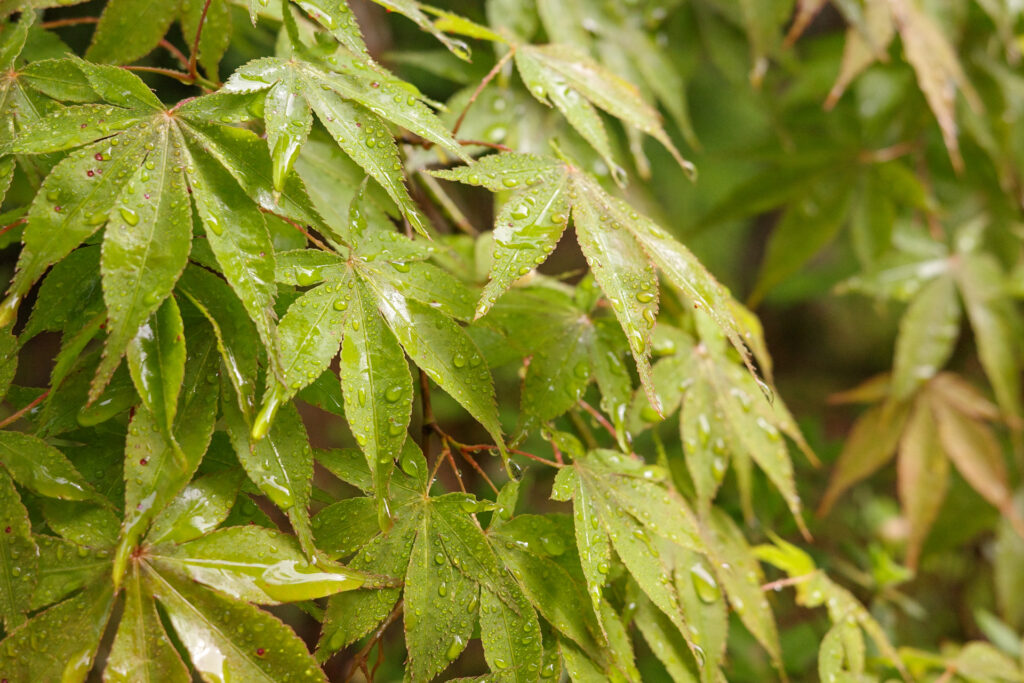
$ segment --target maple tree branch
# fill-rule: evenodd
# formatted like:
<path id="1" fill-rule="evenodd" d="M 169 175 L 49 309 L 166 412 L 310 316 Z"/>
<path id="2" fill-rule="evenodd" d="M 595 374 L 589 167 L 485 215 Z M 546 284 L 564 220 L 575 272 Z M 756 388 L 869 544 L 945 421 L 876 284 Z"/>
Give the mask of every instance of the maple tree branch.
<path id="1" fill-rule="evenodd" d="M 0 422 L 0 429 L 7 427 L 7 426 L 16 422 L 41 403 L 49 395 L 50 391 L 48 388 L 46 391 L 23 408 L 9 416 Z"/>
<path id="2" fill-rule="evenodd" d="M 7 225 L 0 228 L 0 236 L 4 235 L 10 230 L 14 228 L 27 222 L 27 218 L 22 217 Z"/>
<path id="3" fill-rule="evenodd" d="M 499 73 L 502 68 L 515 53 L 515 46 L 511 46 L 508 51 L 494 66 L 482 80 L 470 97 L 455 123 L 452 130 L 452 135 L 455 136 L 460 128 L 469 110 L 479 96 L 490 81 Z"/>
<path id="4" fill-rule="evenodd" d="M 307 228 L 296 221 L 276 213 L 260 207 L 260 211 L 276 216 L 286 222 L 306 237 L 305 238 L 320 249 L 329 253 L 336 254 L 336 252 L 316 237 L 316 236 L 309 232 Z"/>
<path id="5" fill-rule="evenodd" d="M 345 679 L 345 683 L 351 681 L 357 670 L 361 670 L 366 674 L 370 674 L 366 670 L 366 661 L 373 647 L 381 643 L 385 631 L 398 617 L 402 612 L 404 604 L 404 600 L 399 600 L 395 607 L 388 616 L 378 627 L 366 645 L 353 657 L 349 670 Z M 367 675 L 367 680 L 372 680 L 372 675 Z"/>
<path id="6" fill-rule="evenodd" d="M 462 458 L 466 460 L 491 488 L 496 494 L 499 490 L 483 469 L 469 453 L 468 451 L 460 449 L 460 454 Z"/>
<path id="7" fill-rule="evenodd" d="M 199 79 L 197 68 L 197 64 L 200 41 L 209 8 L 211 4 L 212 0 L 205 0 L 201 13 L 195 37 L 192 44 L 187 66 L 188 71 L 195 81 Z"/>
<path id="8" fill-rule="evenodd" d="M 584 400 L 580 399 L 578 402 L 580 406 L 584 408 L 613 438 L 617 440 L 618 437 L 614 427 L 612 425 L 600 412 Z"/>

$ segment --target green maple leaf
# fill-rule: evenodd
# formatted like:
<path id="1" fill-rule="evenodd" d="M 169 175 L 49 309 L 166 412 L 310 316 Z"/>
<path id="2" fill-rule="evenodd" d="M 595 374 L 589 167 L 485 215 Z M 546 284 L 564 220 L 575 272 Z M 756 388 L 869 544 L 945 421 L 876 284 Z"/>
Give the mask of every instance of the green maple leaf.
<path id="1" fill-rule="evenodd" d="M 21 299 L 42 273 L 105 225 L 101 269 L 108 320 L 105 350 L 90 391 L 92 401 L 102 392 L 139 330 L 172 291 L 187 262 L 192 242 L 192 195 L 216 262 L 255 323 L 265 346 L 270 349 L 270 366 L 276 369 L 275 336 L 273 324 L 273 250 L 260 209 L 276 212 L 316 226 L 320 221 L 298 179 L 291 175 L 282 192 L 272 191 L 269 158 L 259 154 L 258 138 L 246 130 L 206 123 L 202 105 L 184 105 L 168 111 L 138 78 L 124 70 L 76 61 L 92 88 L 110 104 L 79 105 L 57 110 L 20 136 L 11 148 L 16 153 L 44 153 L 79 147 L 53 169 L 31 206 L 16 273 L 3 306 L 3 319 L 10 320 Z"/>
<path id="2" fill-rule="evenodd" d="M 418 91 L 363 56 L 340 46 L 332 53 L 313 62 L 295 55 L 291 59 L 263 58 L 246 64 L 233 74 L 223 89 L 227 92 L 242 93 L 266 90 L 264 117 L 267 129 L 267 139 L 274 163 L 275 187 L 283 182 L 309 134 L 313 111 L 341 149 L 384 188 L 416 230 L 427 235 L 427 221 L 409 195 L 404 183 L 397 145 L 382 120 L 387 120 L 439 146 L 459 158 L 468 159 L 446 128 L 424 102 Z"/>
<path id="3" fill-rule="evenodd" d="M 661 410 L 650 376 L 651 336 L 658 308 L 658 284 L 655 267 L 696 306 L 711 315 L 746 361 L 750 356 L 744 341 L 748 331 L 733 314 L 733 298 L 686 248 L 655 223 L 606 191 L 590 176 L 574 166 L 549 157 L 514 153 L 486 156 L 472 166 L 432 172 L 437 177 L 485 187 L 493 191 L 515 191 L 497 214 L 494 231 L 495 249 L 491 274 L 475 313 L 478 318 L 489 312 L 501 294 L 547 258 L 561 237 L 571 213 L 579 243 L 598 285 L 607 297 L 627 339 L 648 398 L 657 411 Z"/>

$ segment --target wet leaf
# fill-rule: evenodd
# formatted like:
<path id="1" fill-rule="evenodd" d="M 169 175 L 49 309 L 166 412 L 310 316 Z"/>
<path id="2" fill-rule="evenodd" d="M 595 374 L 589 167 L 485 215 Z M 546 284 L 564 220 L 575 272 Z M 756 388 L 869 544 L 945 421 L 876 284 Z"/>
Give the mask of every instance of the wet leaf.
<path id="1" fill-rule="evenodd" d="M 101 500 L 101 498 L 62 453 L 42 440 L 32 435 L 0 430 L 0 462 L 15 481 L 39 495 L 73 501 Z"/>
<path id="2" fill-rule="evenodd" d="M 311 554 L 314 548 L 308 508 L 313 470 L 313 457 L 304 425 L 293 403 L 284 403 L 265 437 L 257 441 L 252 441 L 249 427 L 236 407 L 225 401 L 222 407 L 235 453 L 249 477 L 270 500 L 287 514 L 306 552 Z"/>
<path id="3" fill-rule="evenodd" d="M 207 475 L 196 479 L 183 489 L 158 515 L 147 535 L 147 541 L 155 545 L 163 543 L 182 543 L 199 537 L 216 529 L 228 516 L 237 496 L 241 480 L 240 474 L 235 471 L 226 471 Z"/>
<path id="4" fill-rule="evenodd" d="M 226 279 L 254 322 L 265 347 L 269 349 L 272 366 L 276 361 L 276 339 L 273 329 L 274 315 L 272 307 L 276 293 L 273 277 L 274 270 L 273 247 L 262 215 L 230 173 L 212 159 L 200 140 L 186 138 L 190 163 L 186 170 L 198 214 L 202 221 L 208 242 Z M 236 367 L 231 379 L 241 391 Z M 230 304 L 225 303 L 216 307 L 230 309 Z M 207 309 L 213 317 L 218 317 L 217 311 Z M 221 342 L 226 349 L 233 343 Z"/>
<path id="5" fill-rule="evenodd" d="M 114 595 L 107 581 L 101 581 L 70 599 L 36 615 L 27 624 L 11 633 L 0 643 L 0 672 L 13 681 L 83 681 L 90 670 L 113 604 Z M 26 657 L 25 652 L 34 654 Z"/>
<path id="6" fill-rule="evenodd" d="M 939 277 L 928 283 L 914 299 L 901 320 L 894 361 L 891 390 L 893 399 L 899 401 L 909 398 L 915 390 L 941 370 L 951 355 L 959 332 L 961 309 L 952 279 L 948 277 Z"/>
<path id="7" fill-rule="evenodd" d="M 37 570 L 39 552 L 32 536 L 28 513 L 23 505 L 10 477 L 0 472 L 0 517 L 4 524 L 0 541 L 0 616 L 8 633 L 25 621 L 25 615 L 31 607 L 31 599 L 38 581 Z"/>
<path id="8" fill-rule="evenodd" d="M 204 677 L 253 681 L 277 681 L 288 675 L 303 681 L 327 681 L 325 676 L 294 632 L 275 617 L 246 603 L 230 600 L 173 575 L 148 570 L 144 577 L 144 585 L 157 599 L 166 611 L 176 633 L 189 655 L 196 670 Z"/>
<path id="9" fill-rule="evenodd" d="M 493 672 L 499 675 L 509 672 L 508 680 L 520 682 L 537 681 L 543 655 L 540 626 L 533 608 L 521 592 L 513 592 L 514 604 L 508 605 L 487 589 L 481 589 L 480 594 L 480 627 L 485 659 Z"/>
<path id="10" fill-rule="evenodd" d="M 457 548 L 447 548 L 434 528 L 437 523 L 432 511 L 422 517 L 413 546 L 405 579 L 404 601 L 404 628 L 409 657 L 408 661 L 409 673 L 413 680 L 429 680 L 448 667 L 463 651 L 471 638 L 478 614 L 480 602 L 480 586 L 465 575 L 461 566 L 463 559 Z"/>
<path id="11" fill-rule="evenodd" d="M 144 404 L 166 435 L 171 436 L 179 395 L 185 375 L 186 351 L 183 322 L 178 307 L 173 298 L 169 297 L 161 305 L 149 320 L 140 327 L 136 336 L 129 344 L 127 351 L 128 366 L 135 386 Z"/>
<path id="12" fill-rule="evenodd" d="M 379 278 L 372 278 L 367 281 L 382 317 L 407 354 L 428 376 L 457 401 L 488 431 L 500 449 L 504 449 L 502 431 L 494 401 L 493 381 L 488 367 L 472 340 L 460 326 L 428 306 L 407 299 L 389 283 Z"/>
<path id="13" fill-rule="evenodd" d="M 158 0 L 114 0 L 105 7 L 86 55 L 91 61 L 125 64 L 138 60 L 154 49 L 167 32 L 178 11 L 178 5 Z"/>
<path id="14" fill-rule="evenodd" d="M 358 283 L 353 292 L 346 320 L 346 331 L 341 351 L 340 374 L 345 403 L 345 412 L 357 443 L 363 451 L 372 477 L 373 487 L 377 497 L 381 523 L 387 524 L 386 494 L 394 463 L 400 456 L 411 417 L 413 397 L 413 383 L 403 351 L 395 337 L 386 326 L 377 309 L 372 294 L 363 283 Z"/>
<path id="15" fill-rule="evenodd" d="M 156 311 L 167 296 L 186 265 L 191 241 L 190 207 L 184 179 L 175 150 L 181 144 L 175 131 L 167 123 L 155 131 L 155 138 L 144 162 L 127 182 L 112 210 L 105 236 L 101 261 L 104 296 L 109 312 L 107 341 L 90 393 L 90 399 L 95 400 L 106 385 L 140 326 Z"/>
<path id="16" fill-rule="evenodd" d="M 104 672 L 104 681 L 114 682 L 151 681 L 186 682 L 190 680 L 190 674 L 163 627 L 153 597 L 143 589 L 140 570 L 134 569 L 125 584 L 125 605 L 117 632 Z"/>
<path id="17" fill-rule="evenodd" d="M 186 543 L 157 546 L 151 550 L 153 566 L 163 570 L 178 572 L 236 599 L 259 604 L 273 604 L 318 598 L 361 587 L 367 578 L 362 573 L 325 562 L 314 564 L 308 561 L 295 538 L 280 532 L 256 526 L 223 528 Z"/>

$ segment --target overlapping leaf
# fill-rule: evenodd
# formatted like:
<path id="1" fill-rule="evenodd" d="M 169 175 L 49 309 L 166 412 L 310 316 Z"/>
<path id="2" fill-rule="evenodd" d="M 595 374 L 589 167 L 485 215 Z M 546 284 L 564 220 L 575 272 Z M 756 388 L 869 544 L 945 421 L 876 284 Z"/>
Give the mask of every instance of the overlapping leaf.
<path id="1" fill-rule="evenodd" d="M 495 230 L 495 256 L 490 283 L 477 308 L 477 318 L 487 313 L 498 297 L 514 282 L 510 274 L 523 275 L 545 259 L 557 243 L 566 222 L 565 213 L 555 213 L 551 200 L 540 202 L 540 198 L 553 196 L 548 186 L 566 186 L 578 241 L 627 338 L 643 384 L 653 407 L 660 411 L 659 402 L 650 380 L 650 334 L 655 322 L 658 303 L 658 285 L 654 270 L 655 266 L 697 306 L 706 311 L 718 323 L 746 359 L 748 353 L 743 340 L 745 331 L 732 315 L 729 293 L 707 272 L 686 247 L 674 240 L 668 233 L 624 202 L 607 194 L 590 176 L 570 165 L 534 155 L 504 154 L 485 157 L 474 166 L 432 173 L 438 177 L 486 187 L 493 191 L 516 190 L 507 203 L 512 207 L 504 220 L 501 212 Z"/>

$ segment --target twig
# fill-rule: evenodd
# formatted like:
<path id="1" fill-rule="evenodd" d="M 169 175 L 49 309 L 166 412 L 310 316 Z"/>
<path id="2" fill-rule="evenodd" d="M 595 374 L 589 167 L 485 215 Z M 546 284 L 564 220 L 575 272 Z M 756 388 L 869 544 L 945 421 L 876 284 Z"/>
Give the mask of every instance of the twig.
<path id="1" fill-rule="evenodd" d="M 159 45 L 168 51 L 179 63 L 184 69 L 188 69 L 188 58 L 174 45 L 165 39 L 161 39 Z"/>
<path id="2" fill-rule="evenodd" d="M 205 0 L 201 13 L 195 37 L 191 47 L 191 50 L 187 66 L 189 73 L 194 80 L 198 80 L 197 62 L 199 50 L 200 41 L 209 8 L 212 0 Z"/>
<path id="3" fill-rule="evenodd" d="M 276 216 L 289 224 L 294 228 L 305 236 L 309 241 L 322 250 L 330 253 L 335 254 L 336 252 L 313 235 L 303 226 L 299 223 L 287 217 L 260 207 L 260 211 Z"/>
<path id="4" fill-rule="evenodd" d="M 563 455 L 557 445 L 553 440 L 550 444 L 557 463 L 561 466 L 564 465 Z"/>
<path id="5" fill-rule="evenodd" d="M 520 455 L 553 467 L 561 467 L 564 466 L 556 462 L 528 452 L 516 449 L 508 449 L 509 453 Z M 476 451 L 490 451 L 495 449 L 495 446 L 486 444 L 472 445 L 468 445 L 455 443 L 454 445 L 461 451 L 475 452 Z"/>
<path id="6" fill-rule="evenodd" d="M 766 592 L 776 590 L 806 582 L 816 575 L 816 571 L 811 573 L 805 574 L 799 576 L 786 578 L 767 583 L 761 586 L 761 590 Z"/>
<path id="7" fill-rule="evenodd" d="M 446 449 L 445 454 L 458 483 L 459 487 L 463 493 L 467 492 L 460 472 L 450 449 Z"/>
<path id="8" fill-rule="evenodd" d="M 0 236 L 4 235 L 10 230 L 18 226 L 27 222 L 27 218 L 23 217 L 7 225 L 0 228 Z"/>
<path id="9" fill-rule="evenodd" d="M 505 152 L 513 152 L 512 148 L 502 144 L 498 143 L 476 140 L 458 139 L 455 141 L 464 146 L 482 146 Z"/>
<path id="10" fill-rule="evenodd" d="M 496 494 L 499 490 L 483 469 L 469 453 L 468 451 L 460 449 L 460 454 L 462 458 L 466 460 L 491 488 Z"/>
<path id="11" fill-rule="evenodd" d="M 452 136 L 456 135 L 462 124 L 469 110 L 479 96 L 490 81 L 500 72 L 502 68 L 515 53 L 515 48 L 513 45 L 506 53 L 494 66 L 482 80 L 473 93 L 457 119 L 452 130 Z"/>
<path id="12" fill-rule="evenodd" d="M 344 681 L 347 683 L 352 679 L 357 670 L 363 670 L 366 674 L 365 668 L 366 660 L 374 645 L 378 645 L 382 638 L 385 630 L 396 620 L 403 610 L 404 600 L 400 600 L 385 620 L 380 625 L 374 633 L 367 644 L 353 657 L 348 673 Z M 372 676 L 367 676 L 367 680 L 372 680 Z"/>
<path id="13" fill-rule="evenodd" d="M 190 74 L 180 71 L 159 67 L 155 67 L 136 65 L 126 65 L 121 68 L 126 70 L 153 73 L 163 75 L 174 79 L 188 85 L 194 84 L 195 80 Z"/>
<path id="14" fill-rule="evenodd" d="M 578 402 L 580 406 L 584 408 L 612 437 L 612 438 L 617 440 L 617 434 L 614 427 L 612 425 L 600 412 L 584 400 L 580 399 Z"/>
<path id="15" fill-rule="evenodd" d="M 39 396 L 23 408 L 11 415 L 1 421 L 0 422 L 0 429 L 7 427 L 7 426 L 16 422 L 47 398 L 51 390 L 47 389 L 44 393 Z"/>
<path id="16" fill-rule="evenodd" d="M 44 22 L 39 26 L 44 29 L 51 29 L 77 25 L 90 24 L 95 24 L 99 22 L 99 17 L 74 17 Z"/>

